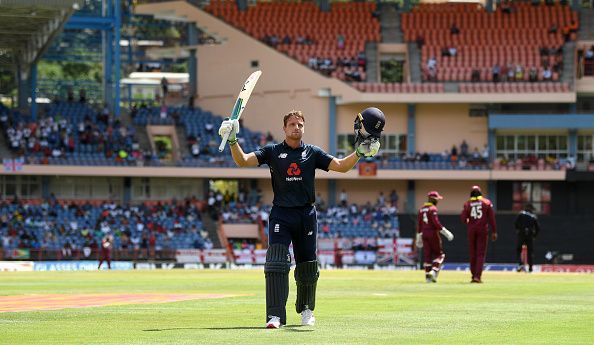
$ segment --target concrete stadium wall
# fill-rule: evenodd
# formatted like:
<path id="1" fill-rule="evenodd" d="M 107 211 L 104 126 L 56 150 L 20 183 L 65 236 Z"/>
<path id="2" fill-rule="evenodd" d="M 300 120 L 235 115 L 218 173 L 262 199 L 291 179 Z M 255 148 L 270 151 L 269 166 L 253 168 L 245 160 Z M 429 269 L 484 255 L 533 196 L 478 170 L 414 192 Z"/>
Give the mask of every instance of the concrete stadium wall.
<path id="1" fill-rule="evenodd" d="M 377 201 L 380 192 L 384 192 L 385 201 L 389 201 L 389 196 L 392 190 L 396 190 L 399 197 L 398 209 L 403 209 L 406 198 L 407 181 L 400 180 L 386 181 L 361 180 L 353 181 L 342 181 L 337 181 L 337 188 L 336 203 L 340 202 L 339 196 L 343 189 L 347 192 L 349 204 L 350 203 L 364 204 L 369 201 L 373 204 Z"/>
<path id="2" fill-rule="evenodd" d="M 151 177 L 188 178 L 265 179 L 270 179 L 270 172 L 265 168 L 244 168 L 240 170 L 235 167 L 223 168 L 206 167 L 202 168 L 164 167 L 125 167 L 103 166 L 75 166 L 53 165 L 33 165 L 28 164 L 23 166 L 22 171 L 6 173 L 0 170 L 0 175 L 63 176 L 100 176 L 123 177 Z M 357 180 L 453 180 L 461 181 L 476 180 L 499 180 L 552 181 L 564 181 L 566 177 L 566 171 L 562 170 L 538 171 L 524 170 L 410 170 L 378 169 L 376 177 L 362 177 L 358 175 L 358 171 L 354 169 L 348 173 L 328 172 L 319 171 L 318 179 Z"/>
<path id="3" fill-rule="evenodd" d="M 97 177 L 76 176 L 53 176 L 48 179 L 48 192 L 53 194 L 59 199 L 101 199 L 107 200 L 112 199 L 116 201 L 122 200 L 124 191 L 124 177 L 96 176 Z M 205 195 L 204 186 L 204 179 L 198 178 L 165 178 L 153 177 L 147 178 L 151 195 L 146 195 L 144 186 L 140 178 L 134 176 L 131 180 L 131 198 L 133 201 L 150 200 L 167 200 L 173 198 L 181 200 L 187 197 L 195 197 L 199 199 L 203 199 Z"/>
<path id="4" fill-rule="evenodd" d="M 467 141 L 470 153 L 476 146 L 480 151 L 488 141 L 488 126 L 486 117 L 468 117 L 469 104 L 418 104 L 416 108 L 416 150 L 419 152 L 441 152 L 445 149 L 450 150 L 454 144 L 459 148 L 463 138 Z"/>

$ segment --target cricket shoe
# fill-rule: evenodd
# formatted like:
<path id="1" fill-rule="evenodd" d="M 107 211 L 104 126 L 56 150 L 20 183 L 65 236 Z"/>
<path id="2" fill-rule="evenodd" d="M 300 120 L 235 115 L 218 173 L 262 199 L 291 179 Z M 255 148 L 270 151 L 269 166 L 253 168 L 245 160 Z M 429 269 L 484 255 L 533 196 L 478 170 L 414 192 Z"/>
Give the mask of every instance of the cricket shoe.
<path id="1" fill-rule="evenodd" d="M 426 283 L 435 283 L 437 281 L 436 278 L 436 277 L 433 271 L 426 273 Z"/>
<path id="2" fill-rule="evenodd" d="M 315 324 L 315 318 L 313 315 L 313 311 L 309 309 L 304 309 L 301 314 L 302 322 L 301 321 L 302 326 L 314 326 Z"/>
<path id="3" fill-rule="evenodd" d="M 437 279 L 439 275 L 440 271 L 434 270 L 433 271 L 434 277 L 434 281 L 432 282 L 436 282 Z"/>
<path id="4" fill-rule="evenodd" d="M 281 325 L 280 318 L 276 316 L 272 316 L 268 322 L 266 324 L 266 328 L 271 329 L 277 329 L 281 327 Z"/>

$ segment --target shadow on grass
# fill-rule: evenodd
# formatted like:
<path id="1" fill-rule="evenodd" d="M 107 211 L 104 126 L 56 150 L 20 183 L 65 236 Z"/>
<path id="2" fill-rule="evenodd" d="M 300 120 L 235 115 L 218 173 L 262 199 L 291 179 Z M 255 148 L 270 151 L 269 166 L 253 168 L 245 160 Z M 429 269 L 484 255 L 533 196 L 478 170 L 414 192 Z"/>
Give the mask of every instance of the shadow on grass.
<path id="1" fill-rule="evenodd" d="M 212 330 L 261 330 L 266 328 L 264 327 L 237 326 L 233 327 L 213 327 L 203 328 L 181 327 L 174 328 L 152 329 L 146 329 L 142 331 L 149 332 L 175 331 L 180 330 L 197 330 L 201 329 Z M 286 325 L 280 329 L 293 332 L 312 332 L 315 331 L 311 328 L 306 328 L 300 325 Z"/>
<path id="2" fill-rule="evenodd" d="M 167 331 L 186 330 L 197 330 L 202 328 L 183 327 L 178 327 L 176 328 L 172 328 L 154 329 L 145 329 L 142 331 L 149 332 L 156 332 Z"/>
<path id="3" fill-rule="evenodd" d="M 280 328 L 282 330 L 294 332 L 311 332 L 314 330 L 311 328 L 307 328 L 300 325 L 286 325 Z M 206 328 L 204 329 L 213 330 L 231 330 L 235 329 L 240 330 L 251 329 L 260 330 L 267 329 L 264 327 L 244 327 L 238 326 L 240 327 L 216 327 Z M 272 332 L 275 330 L 269 330 Z"/>

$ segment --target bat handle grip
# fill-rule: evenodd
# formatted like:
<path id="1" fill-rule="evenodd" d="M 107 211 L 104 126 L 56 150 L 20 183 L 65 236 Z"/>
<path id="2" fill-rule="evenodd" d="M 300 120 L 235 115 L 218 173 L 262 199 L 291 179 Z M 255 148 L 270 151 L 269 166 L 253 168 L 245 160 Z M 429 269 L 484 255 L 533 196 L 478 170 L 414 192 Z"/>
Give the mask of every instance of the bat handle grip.
<path id="1" fill-rule="evenodd" d="M 224 149 L 229 137 L 230 133 L 225 133 L 222 138 L 221 142 L 219 146 L 219 152 L 223 152 Z"/>

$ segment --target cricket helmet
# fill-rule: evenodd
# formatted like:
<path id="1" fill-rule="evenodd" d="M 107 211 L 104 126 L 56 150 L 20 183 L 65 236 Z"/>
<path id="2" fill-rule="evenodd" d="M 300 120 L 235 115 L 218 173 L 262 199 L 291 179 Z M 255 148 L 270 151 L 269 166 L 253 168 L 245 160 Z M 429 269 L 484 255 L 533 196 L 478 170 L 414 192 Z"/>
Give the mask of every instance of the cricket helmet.
<path id="1" fill-rule="evenodd" d="M 355 142 L 356 144 L 368 138 L 372 138 L 379 139 L 385 125 L 385 116 L 383 112 L 379 109 L 374 107 L 370 107 L 357 114 L 354 123 L 354 129 L 356 137 Z"/>

